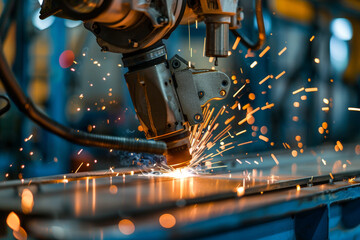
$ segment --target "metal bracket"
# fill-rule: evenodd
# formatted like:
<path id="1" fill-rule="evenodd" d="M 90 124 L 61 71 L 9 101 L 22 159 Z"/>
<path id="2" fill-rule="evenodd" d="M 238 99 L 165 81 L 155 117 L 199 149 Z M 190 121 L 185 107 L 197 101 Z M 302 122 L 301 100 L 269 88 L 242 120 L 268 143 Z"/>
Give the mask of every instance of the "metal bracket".
<path id="1" fill-rule="evenodd" d="M 220 100 L 226 98 L 230 89 L 231 83 L 230 79 L 225 73 L 214 70 L 197 70 L 192 67 L 189 67 L 187 61 L 176 54 L 170 61 L 170 69 L 176 83 L 175 89 L 184 115 L 189 124 L 192 125 L 198 124 L 204 121 L 204 117 L 201 108 L 205 106 L 205 104 L 212 100 Z"/>

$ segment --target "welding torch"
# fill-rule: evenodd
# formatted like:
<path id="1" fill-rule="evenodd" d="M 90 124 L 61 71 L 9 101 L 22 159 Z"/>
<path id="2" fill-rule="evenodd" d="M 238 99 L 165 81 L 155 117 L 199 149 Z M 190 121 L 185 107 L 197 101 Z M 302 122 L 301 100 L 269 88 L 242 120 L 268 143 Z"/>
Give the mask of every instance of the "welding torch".
<path id="1" fill-rule="evenodd" d="M 229 93 L 231 82 L 228 76 L 222 72 L 215 70 L 200 70 L 193 67 L 184 59 L 177 55 L 168 61 L 166 47 L 161 40 L 167 39 L 179 24 L 185 24 L 204 21 L 206 25 L 206 37 L 205 56 L 216 58 L 229 56 L 229 36 L 230 30 L 247 47 L 255 50 L 260 48 L 265 39 L 265 32 L 261 4 L 261 0 L 256 0 L 256 11 L 259 33 L 259 38 L 256 44 L 252 42 L 238 33 L 243 17 L 242 9 L 239 0 L 113 0 L 44 0 L 41 6 L 40 18 L 44 19 L 52 15 L 62 18 L 74 20 L 82 20 L 86 28 L 94 34 L 102 51 L 109 52 L 121 53 L 123 62 L 128 71 L 124 76 L 139 120 L 144 130 L 146 138 L 160 143 L 166 142 L 167 164 L 175 168 L 187 166 L 191 162 L 189 135 L 189 127 L 200 124 L 205 120 L 201 109 L 210 101 L 224 99 Z M 152 152 L 145 148 L 145 152 Z"/>

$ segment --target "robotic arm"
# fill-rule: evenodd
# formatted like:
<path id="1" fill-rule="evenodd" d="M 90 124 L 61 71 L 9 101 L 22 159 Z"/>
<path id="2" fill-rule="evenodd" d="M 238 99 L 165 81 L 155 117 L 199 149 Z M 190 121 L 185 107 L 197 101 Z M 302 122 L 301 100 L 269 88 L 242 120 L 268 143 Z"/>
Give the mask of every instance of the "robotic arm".
<path id="1" fill-rule="evenodd" d="M 53 15 L 63 18 L 84 21 L 85 27 L 97 37 L 97 41 L 103 51 L 109 51 L 123 54 L 123 64 L 129 70 L 125 77 L 136 112 L 147 138 L 165 142 L 167 146 L 167 164 L 176 168 L 188 165 L 191 159 L 188 127 L 203 122 L 203 117 L 201 107 L 211 100 L 225 98 L 229 92 L 231 80 L 224 73 L 213 70 L 197 70 L 188 65 L 187 61 L 176 55 L 171 60 L 167 60 L 167 52 L 162 40 L 168 38 L 172 31 L 180 24 L 186 24 L 201 21 L 206 22 L 206 57 L 227 57 L 229 49 L 229 29 L 235 29 L 239 27 L 242 13 L 238 5 L 238 0 L 61 0 L 44 0 L 40 14 L 41 19 Z M 259 40 L 263 40 L 264 36 L 259 36 Z"/>

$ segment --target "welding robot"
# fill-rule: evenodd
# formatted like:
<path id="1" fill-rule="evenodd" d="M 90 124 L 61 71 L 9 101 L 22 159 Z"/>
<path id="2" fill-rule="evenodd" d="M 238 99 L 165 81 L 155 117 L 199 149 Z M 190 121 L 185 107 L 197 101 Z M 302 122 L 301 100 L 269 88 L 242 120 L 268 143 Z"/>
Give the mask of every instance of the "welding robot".
<path id="1" fill-rule="evenodd" d="M 147 152 L 166 155 L 168 165 L 175 168 L 184 167 L 190 163 L 191 159 L 189 136 L 189 127 L 202 123 L 204 119 L 202 108 L 208 101 L 224 99 L 227 95 L 230 89 L 231 82 L 228 76 L 222 72 L 215 70 L 202 70 L 196 69 L 184 59 L 177 55 L 168 60 L 166 48 L 162 40 L 167 39 L 179 24 L 190 24 L 203 21 L 206 25 L 206 37 L 205 56 L 214 58 L 217 65 L 217 58 L 227 57 L 229 53 L 229 37 L 230 31 L 235 35 L 240 43 L 253 50 L 259 49 L 265 40 L 265 32 L 262 11 L 261 0 L 255 0 L 255 9 L 258 28 L 258 40 L 254 43 L 237 31 L 241 26 L 243 15 L 240 1 L 236 0 L 60 0 L 44 0 L 41 7 L 40 18 L 44 19 L 50 16 L 83 21 L 85 27 L 95 35 L 101 50 L 107 52 L 121 53 L 124 66 L 128 69 L 125 78 L 136 112 L 147 138 L 153 140 L 132 139 L 91 134 L 68 128 L 50 119 L 35 107 L 32 102 L 21 90 L 5 61 L 1 61 L 0 68 L 0 75 L 6 90 L 18 108 L 43 127 L 68 140 L 81 145 L 103 147 L 138 152 Z"/>

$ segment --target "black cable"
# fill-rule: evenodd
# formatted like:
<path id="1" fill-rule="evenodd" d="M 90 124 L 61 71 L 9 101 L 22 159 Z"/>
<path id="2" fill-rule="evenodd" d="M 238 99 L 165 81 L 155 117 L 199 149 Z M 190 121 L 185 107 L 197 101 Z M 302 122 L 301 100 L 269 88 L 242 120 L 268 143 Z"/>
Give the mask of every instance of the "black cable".
<path id="1" fill-rule="evenodd" d="M 0 78 L 9 96 L 18 108 L 22 112 L 39 125 L 49 131 L 69 141 L 79 145 L 99 147 L 113 149 L 123 150 L 133 152 L 145 152 L 157 154 L 162 154 L 166 152 L 166 145 L 164 142 L 150 141 L 143 139 L 132 139 L 121 137 L 117 137 L 93 134 L 91 134 L 64 126 L 53 120 L 40 111 L 26 95 L 22 90 L 14 75 L 6 61 L 2 48 L 2 44 L 0 44 Z"/>
<path id="2" fill-rule="evenodd" d="M 6 36 L 10 26 L 10 24 L 17 0 L 8 0 L 2 12 L 0 19 L 0 41 L 3 42 L 4 42 Z"/>
<path id="3" fill-rule="evenodd" d="M 244 35 L 243 37 L 236 29 L 232 29 L 231 31 L 235 37 L 239 37 L 240 39 L 240 43 L 241 43 L 246 47 L 252 50 L 257 50 L 261 48 L 265 41 L 266 37 L 266 35 L 264 21 L 262 10 L 262 4 L 261 0 L 255 0 L 255 7 L 256 17 L 258 28 L 258 39 L 256 43 L 254 43 L 248 38 Z"/>
<path id="4" fill-rule="evenodd" d="M 5 105 L 6 104 L 4 107 L 0 108 L 0 117 L 4 114 L 10 110 L 10 105 L 11 107 L 9 99 L 5 96 L 1 95 L 0 94 L 0 99 L 2 99 L 6 101 Z"/>

